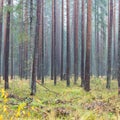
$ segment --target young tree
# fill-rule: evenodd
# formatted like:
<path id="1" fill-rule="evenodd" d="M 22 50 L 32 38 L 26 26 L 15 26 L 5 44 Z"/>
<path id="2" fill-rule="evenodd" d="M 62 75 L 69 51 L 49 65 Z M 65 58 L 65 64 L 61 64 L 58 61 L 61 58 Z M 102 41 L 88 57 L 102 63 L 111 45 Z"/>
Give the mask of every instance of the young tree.
<path id="1" fill-rule="evenodd" d="M 70 8 L 69 10 L 70 6 L 69 8 L 70 2 L 69 0 L 66 0 L 67 4 L 66 2 L 67 12 L 67 50 L 66 63 L 66 76 L 67 80 L 66 83 L 67 81 L 67 86 L 70 86 Z"/>
<path id="2" fill-rule="evenodd" d="M 92 0 L 88 0 L 87 5 L 87 34 L 86 39 L 87 37 L 86 44 L 86 57 L 85 72 L 85 82 L 84 89 L 87 91 L 91 90 L 90 89 L 90 58 L 91 44 L 91 34 L 92 32 L 91 27 L 92 13 Z"/>
<path id="3" fill-rule="evenodd" d="M 118 93 L 120 96 L 120 0 L 119 1 L 119 23 L 118 28 L 119 26 L 118 37 Z"/>
<path id="4" fill-rule="evenodd" d="M 9 47 L 10 33 L 10 11 L 8 8 L 6 18 L 6 23 L 5 27 L 6 25 L 5 29 L 4 44 L 4 72 L 5 86 L 4 85 L 5 89 L 9 89 Z M 11 0 L 8 0 L 7 4 L 10 8 L 11 2 Z"/>
<path id="5" fill-rule="evenodd" d="M 109 19 L 108 23 L 109 21 L 108 28 L 109 28 L 108 31 L 108 50 L 107 63 L 107 81 L 106 88 L 110 89 L 111 73 L 111 53 L 112 47 L 111 49 L 112 45 L 112 33 L 113 19 L 113 0 L 110 0 L 110 15 Z"/>

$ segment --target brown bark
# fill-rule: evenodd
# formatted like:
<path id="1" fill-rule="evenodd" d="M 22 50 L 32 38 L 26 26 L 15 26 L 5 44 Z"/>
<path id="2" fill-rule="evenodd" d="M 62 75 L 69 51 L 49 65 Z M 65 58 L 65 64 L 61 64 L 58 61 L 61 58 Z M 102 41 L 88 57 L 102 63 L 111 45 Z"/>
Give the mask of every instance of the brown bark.
<path id="1" fill-rule="evenodd" d="M 61 13 L 62 17 L 61 22 L 61 80 L 63 80 L 63 56 L 64 46 L 63 48 L 64 42 L 64 0 L 62 0 L 62 4 Z"/>
<path id="2" fill-rule="evenodd" d="M 112 25 L 113 21 L 113 0 L 110 0 L 110 12 L 109 23 L 108 27 L 109 25 L 108 29 L 109 27 L 108 32 L 108 54 L 107 59 L 108 57 L 107 64 L 107 81 L 106 88 L 110 89 L 111 73 L 111 53 L 112 55 L 111 51 L 112 47 L 111 49 L 112 45 L 111 47 L 112 43 L 112 27 L 113 23 Z"/>
<path id="3" fill-rule="evenodd" d="M 1 80 L 1 74 L 2 76 L 1 69 L 1 57 L 2 51 L 1 53 L 2 47 L 2 32 L 3 18 L 3 0 L 1 0 L 0 3 L 0 82 Z"/>
<path id="4" fill-rule="evenodd" d="M 78 78 L 78 15 L 79 7 L 78 9 L 79 5 L 79 1 L 77 0 L 75 0 L 74 3 L 74 83 L 75 85 Z"/>
<path id="5" fill-rule="evenodd" d="M 41 69 L 42 77 L 42 84 L 44 84 L 44 0 L 42 0 L 42 71 Z"/>
<path id="6" fill-rule="evenodd" d="M 53 80 L 54 70 L 54 0 L 52 0 L 52 35 L 51 48 L 51 80 Z"/>
<path id="7" fill-rule="evenodd" d="M 12 25 L 13 17 L 13 10 L 11 13 L 11 21 L 10 19 L 11 23 L 11 27 L 10 31 L 11 37 L 10 35 L 11 43 L 11 79 L 13 79 L 13 36 L 12 27 L 13 23 Z M 11 5 L 13 8 L 13 0 L 11 0 Z"/>
<path id="8" fill-rule="evenodd" d="M 56 49 L 57 51 L 56 46 L 56 38 L 57 40 L 56 33 L 56 0 L 54 0 L 54 85 L 56 85 L 57 81 L 57 80 L 56 76 L 57 78 L 56 74 L 56 70 L 58 69 L 56 69 L 57 65 L 57 53 Z"/>
<path id="9" fill-rule="evenodd" d="M 118 31 L 119 29 L 118 34 L 118 93 L 120 96 L 120 0 L 119 1 L 119 23 L 118 26 L 119 28 Z"/>
<path id="10" fill-rule="evenodd" d="M 81 39 L 81 87 L 85 86 L 84 85 L 84 76 L 85 78 L 84 74 L 85 70 L 84 69 L 85 64 L 84 63 L 84 41 L 85 41 L 84 37 L 85 33 L 84 34 L 85 28 L 85 24 L 84 26 L 85 22 L 84 24 L 85 18 L 84 13 L 85 15 L 84 6 L 84 0 L 82 0 L 82 15 L 81 18 L 82 18 L 81 22 L 82 20 L 81 25 L 82 23 L 81 32 L 82 30 Z"/>
<path id="11" fill-rule="evenodd" d="M 9 47 L 10 33 L 10 12 L 8 9 L 6 17 L 6 26 L 5 30 L 4 43 L 4 72 L 5 86 L 4 85 L 5 89 L 9 89 L 9 77 L 8 79 L 9 75 Z M 7 3 L 9 7 L 11 4 L 11 0 L 8 0 L 8 3 Z"/>
<path id="12" fill-rule="evenodd" d="M 67 82 L 67 86 L 70 86 L 70 12 L 69 14 L 70 10 L 70 8 L 69 10 L 70 6 L 69 8 L 70 2 L 69 0 L 66 0 L 67 4 L 66 2 L 67 12 L 67 50 L 66 63 L 66 72 L 67 76 L 66 74 L 67 81 L 65 82 Z"/>
<path id="13" fill-rule="evenodd" d="M 87 37 L 86 44 L 86 57 L 85 72 L 85 84 L 84 89 L 87 91 L 91 90 L 90 89 L 90 58 L 91 44 L 91 31 L 92 33 L 91 27 L 92 13 L 92 0 L 89 0 L 87 6 L 87 34 L 86 39 Z"/>
<path id="14" fill-rule="evenodd" d="M 40 6 L 41 0 L 37 0 L 37 10 L 36 14 L 37 18 L 36 23 L 35 33 L 34 46 L 34 54 L 33 61 L 32 72 L 32 76 L 31 91 L 31 95 L 35 95 L 36 91 L 36 81 L 37 71 L 37 67 L 38 53 L 38 49 L 39 45 L 38 47 L 39 43 L 39 31 L 40 17 Z"/>

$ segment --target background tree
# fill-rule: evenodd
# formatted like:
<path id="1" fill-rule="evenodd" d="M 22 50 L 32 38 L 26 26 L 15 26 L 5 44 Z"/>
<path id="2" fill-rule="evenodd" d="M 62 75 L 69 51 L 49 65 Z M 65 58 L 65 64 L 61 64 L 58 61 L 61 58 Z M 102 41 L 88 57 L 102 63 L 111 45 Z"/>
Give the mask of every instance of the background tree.
<path id="1" fill-rule="evenodd" d="M 111 50 L 112 44 L 112 33 L 113 19 L 113 0 L 110 0 L 110 15 L 109 22 L 108 26 L 109 24 L 108 35 L 108 56 L 107 60 L 108 58 L 107 63 L 107 81 L 106 88 L 108 88 L 109 90 L 110 86 L 111 74 L 111 52 L 112 48 Z"/>
<path id="2" fill-rule="evenodd" d="M 3 0 L 1 0 L 0 3 L 0 82 L 1 80 L 1 74 L 2 76 L 1 67 L 1 62 L 2 48 L 2 29 L 3 25 L 2 27 L 3 21 Z"/>
<path id="3" fill-rule="evenodd" d="M 79 13 L 78 15 L 79 11 L 79 2 L 80 1 L 76 0 L 74 2 L 74 83 L 75 85 L 78 78 L 78 36 L 79 38 L 78 33 L 78 26 L 79 28 L 78 23 Z"/>
<path id="4" fill-rule="evenodd" d="M 118 34 L 119 34 L 118 37 L 118 93 L 120 96 L 120 0 L 119 1 L 119 22 L 118 26 L 119 24 L 119 28 L 118 31 L 119 29 Z"/>
<path id="5" fill-rule="evenodd" d="M 70 9 L 69 4 L 70 6 L 70 1 L 68 0 L 66 0 L 67 4 L 66 2 L 67 12 L 67 50 L 66 63 L 67 67 L 66 65 L 66 74 L 67 82 L 67 86 L 70 86 L 70 15 L 69 11 L 70 13 L 69 7 Z"/>
<path id="6" fill-rule="evenodd" d="M 85 28 L 84 30 L 85 24 L 84 26 L 85 22 L 85 18 L 84 13 L 85 15 L 84 4 L 84 0 L 82 0 L 82 7 L 81 20 L 82 18 L 81 23 L 81 27 L 82 25 L 81 30 L 82 31 L 81 38 L 81 87 L 85 86 L 84 85 L 84 76 L 85 78 L 84 74 L 85 70 L 84 71 L 85 66 L 84 61 L 84 46 L 85 40 L 84 35 L 85 37 Z"/>

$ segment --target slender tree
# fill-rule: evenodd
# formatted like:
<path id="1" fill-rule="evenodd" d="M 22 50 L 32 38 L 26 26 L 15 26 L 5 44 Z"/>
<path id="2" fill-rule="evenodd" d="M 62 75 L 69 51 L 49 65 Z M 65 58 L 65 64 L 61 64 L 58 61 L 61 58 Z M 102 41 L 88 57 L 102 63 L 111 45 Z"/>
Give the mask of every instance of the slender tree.
<path id="1" fill-rule="evenodd" d="M 86 57 L 85 72 L 85 82 L 84 89 L 87 91 L 91 90 L 90 89 L 90 58 L 91 44 L 91 31 L 92 33 L 91 27 L 92 13 L 92 0 L 88 0 L 87 5 L 87 34 L 86 39 L 87 37 L 86 44 Z"/>
<path id="2" fill-rule="evenodd" d="M 57 64 L 57 57 L 56 44 L 56 38 L 57 40 L 56 33 L 56 0 L 54 0 L 54 84 L 55 86 L 57 82 L 56 79 L 57 81 L 56 71 L 57 69 L 56 70 Z"/>
<path id="3" fill-rule="evenodd" d="M 1 69 L 1 57 L 2 51 L 1 53 L 2 47 L 2 31 L 3 17 L 3 0 L 0 0 L 0 82 L 1 80 L 1 74 L 2 76 Z"/>
<path id="4" fill-rule="evenodd" d="M 108 28 L 109 26 L 108 33 L 108 50 L 107 63 L 107 81 L 106 88 L 110 89 L 111 73 L 111 54 L 112 56 L 111 51 L 112 47 L 111 49 L 112 45 L 112 32 L 113 18 L 113 0 L 110 0 L 110 14 L 109 23 Z"/>
<path id="5" fill-rule="evenodd" d="M 10 33 L 11 47 L 11 79 L 13 79 L 13 34 L 12 29 L 13 21 L 12 23 L 13 19 L 13 10 L 12 10 L 11 15 L 10 17 L 12 18 L 10 20 L 11 22 L 10 26 L 11 24 L 10 29 Z M 13 8 L 13 0 L 11 0 L 11 5 Z"/>
<path id="6" fill-rule="evenodd" d="M 67 4 L 66 2 L 67 12 L 67 49 L 66 62 L 66 76 L 67 80 L 66 83 L 67 81 L 67 86 L 70 86 L 70 8 L 69 10 L 70 6 L 69 8 L 70 2 L 69 0 L 66 0 Z"/>
<path id="7" fill-rule="evenodd" d="M 42 71 L 41 69 L 42 75 L 42 84 L 44 84 L 44 0 L 42 0 Z"/>
<path id="8" fill-rule="evenodd" d="M 75 85 L 78 78 L 78 18 L 79 14 L 78 16 L 79 7 L 78 9 L 79 5 L 78 7 L 79 3 L 79 2 L 80 1 L 76 0 L 74 2 L 74 83 Z"/>
<path id="9" fill-rule="evenodd" d="M 118 93 L 120 96 L 120 0 L 119 1 L 119 23 L 118 28 L 119 26 L 118 37 Z"/>
<path id="10" fill-rule="evenodd" d="M 85 26 L 84 23 L 85 25 L 84 19 L 85 21 L 84 13 L 85 15 L 84 8 L 84 0 L 82 0 L 82 12 L 81 16 L 82 14 L 81 19 L 82 19 L 81 22 L 82 27 L 81 28 L 82 33 L 81 36 L 81 87 L 85 86 L 84 85 L 84 76 L 85 78 L 84 74 L 85 70 L 84 69 L 85 66 L 84 61 L 84 43 L 85 39 L 84 41 L 85 30 Z"/>
<path id="11" fill-rule="evenodd" d="M 54 10 L 55 12 L 54 8 L 55 4 L 54 6 L 54 0 L 52 0 L 52 35 L 51 48 L 51 80 L 53 80 L 54 70 Z"/>
<path id="12" fill-rule="evenodd" d="M 62 0 L 62 4 L 61 13 L 62 17 L 61 22 L 61 80 L 63 80 L 63 56 L 64 46 L 63 48 L 64 42 L 64 0 Z"/>

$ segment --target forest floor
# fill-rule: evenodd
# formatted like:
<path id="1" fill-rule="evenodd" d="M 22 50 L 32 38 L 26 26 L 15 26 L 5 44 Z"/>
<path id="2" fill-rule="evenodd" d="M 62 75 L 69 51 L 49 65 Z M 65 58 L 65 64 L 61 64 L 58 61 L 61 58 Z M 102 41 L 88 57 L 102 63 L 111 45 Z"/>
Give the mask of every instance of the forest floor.
<path id="1" fill-rule="evenodd" d="M 111 89 L 107 90 L 105 87 L 106 82 L 105 79 L 101 78 L 91 78 L 91 91 L 89 92 L 85 92 L 80 86 L 80 80 L 77 81 L 79 82 L 75 85 L 71 82 L 71 87 L 66 87 L 66 82 L 64 81 L 58 81 L 56 86 L 53 85 L 53 81 L 48 78 L 46 78 L 45 84 L 43 87 L 40 83 L 38 84 L 37 85 L 37 91 L 36 96 L 30 96 L 30 90 L 29 81 L 23 80 L 22 81 L 17 78 L 15 80 L 11 81 L 10 82 L 10 89 L 6 91 L 4 91 L 3 86 L 3 80 L 0 84 L 0 120 L 120 120 L 120 99 L 117 94 L 117 81 L 115 80 L 111 81 Z M 71 81 L 73 80 L 71 77 Z"/>

